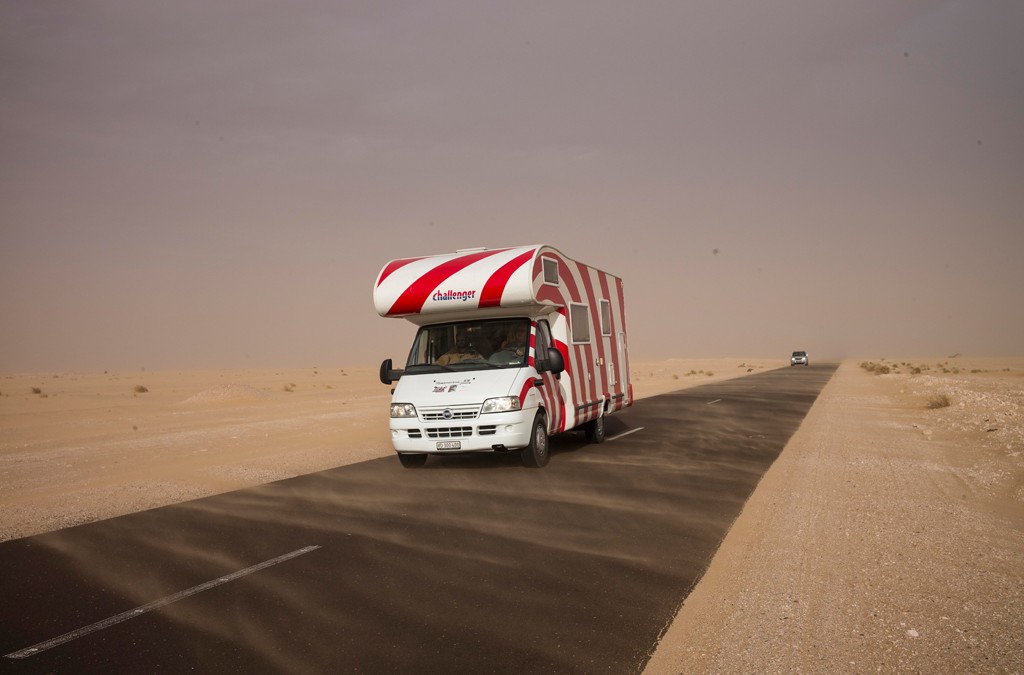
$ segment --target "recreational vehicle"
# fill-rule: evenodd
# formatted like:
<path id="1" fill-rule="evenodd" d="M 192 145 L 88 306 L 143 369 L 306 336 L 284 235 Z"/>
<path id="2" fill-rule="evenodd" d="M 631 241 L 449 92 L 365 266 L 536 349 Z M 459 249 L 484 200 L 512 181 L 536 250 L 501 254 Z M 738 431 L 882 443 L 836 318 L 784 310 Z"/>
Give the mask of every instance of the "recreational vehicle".
<path id="1" fill-rule="evenodd" d="M 448 254 L 392 260 L 382 267 L 372 291 L 376 310 L 381 316 L 407 319 L 418 327 L 404 368 L 396 369 L 389 358 L 381 364 L 380 379 L 385 384 L 395 384 L 390 409 L 390 431 L 393 445 L 403 466 L 422 467 L 429 456 L 456 453 L 519 452 L 526 467 L 541 467 L 549 463 L 549 436 L 578 429 L 594 444 L 605 440 L 605 417 L 632 404 L 622 279 L 571 259 L 548 245 L 493 249 L 466 249 Z"/>

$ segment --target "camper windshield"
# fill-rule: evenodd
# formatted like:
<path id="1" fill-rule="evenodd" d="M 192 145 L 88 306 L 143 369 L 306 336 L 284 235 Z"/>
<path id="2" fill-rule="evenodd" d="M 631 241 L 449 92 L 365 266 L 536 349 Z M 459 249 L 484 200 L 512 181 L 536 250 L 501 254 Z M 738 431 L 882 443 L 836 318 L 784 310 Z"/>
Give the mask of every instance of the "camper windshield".
<path id="1" fill-rule="evenodd" d="M 530 342 L 530 320 L 525 318 L 471 321 L 424 326 L 418 332 L 407 362 L 406 371 L 411 373 L 450 370 L 474 370 L 496 368 L 517 368 L 526 365 Z"/>

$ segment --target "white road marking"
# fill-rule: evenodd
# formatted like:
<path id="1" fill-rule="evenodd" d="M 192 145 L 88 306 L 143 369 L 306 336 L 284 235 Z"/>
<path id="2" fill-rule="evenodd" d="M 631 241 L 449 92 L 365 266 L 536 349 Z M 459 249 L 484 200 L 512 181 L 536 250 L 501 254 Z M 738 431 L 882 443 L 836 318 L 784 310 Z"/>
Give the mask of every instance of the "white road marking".
<path id="1" fill-rule="evenodd" d="M 4 658 L 22 659 L 109 627 L 172 603 L 291 559 L 320 548 L 317 544 L 305 547 L 289 553 L 171 595 L 90 625 L 9 654 Z"/>
<path id="2" fill-rule="evenodd" d="M 611 437 L 607 438 L 606 440 L 610 441 L 618 439 L 639 431 L 645 428 L 643 427 L 637 427 L 639 428 L 632 429 Z"/>
<path id="3" fill-rule="evenodd" d="M 721 401 L 722 399 L 720 398 L 713 401 L 708 402 L 707 405 L 713 404 Z"/>

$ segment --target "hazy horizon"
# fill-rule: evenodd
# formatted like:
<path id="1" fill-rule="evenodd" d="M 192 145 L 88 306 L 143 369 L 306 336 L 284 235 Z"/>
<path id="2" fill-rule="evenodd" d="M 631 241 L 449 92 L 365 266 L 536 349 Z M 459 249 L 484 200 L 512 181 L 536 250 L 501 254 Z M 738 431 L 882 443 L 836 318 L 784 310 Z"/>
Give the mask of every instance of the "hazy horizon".
<path id="1" fill-rule="evenodd" d="M 0 372 L 371 365 L 387 357 L 403 361 L 415 327 L 375 315 L 370 290 L 387 260 L 478 246 L 546 245 L 624 278 L 631 359 L 690 357 L 785 358 L 797 348 L 816 358 L 1024 356 L 1024 86 L 1024 5 L 1012 1 L 821 4 L 807 0 L 668 3 L 316 2 L 41 3 L 5 0 L 0 5 Z"/>

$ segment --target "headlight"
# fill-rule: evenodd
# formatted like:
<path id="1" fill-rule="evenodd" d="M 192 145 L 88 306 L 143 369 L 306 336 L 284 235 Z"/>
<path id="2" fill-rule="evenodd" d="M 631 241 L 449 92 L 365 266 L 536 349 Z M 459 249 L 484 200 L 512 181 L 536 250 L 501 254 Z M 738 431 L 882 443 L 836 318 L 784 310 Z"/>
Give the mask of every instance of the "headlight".
<path id="1" fill-rule="evenodd" d="M 417 413 L 415 408 L 412 404 L 406 403 L 392 403 L 390 407 L 390 417 L 395 418 L 403 418 L 416 417 Z"/>
<path id="2" fill-rule="evenodd" d="M 505 412 L 512 411 L 520 409 L 520 401 L 518 397 L 511 396 L 509 397 L 492 398 L 484 401 L 481 412 L 484 414 L 488 413 Z"/>

